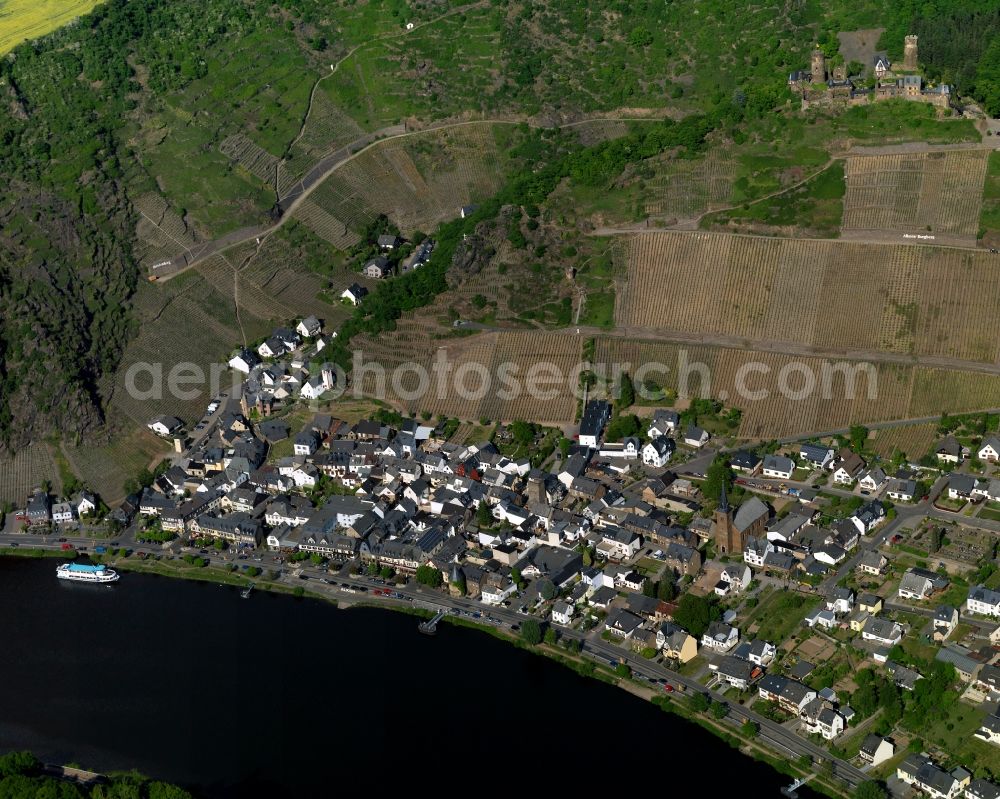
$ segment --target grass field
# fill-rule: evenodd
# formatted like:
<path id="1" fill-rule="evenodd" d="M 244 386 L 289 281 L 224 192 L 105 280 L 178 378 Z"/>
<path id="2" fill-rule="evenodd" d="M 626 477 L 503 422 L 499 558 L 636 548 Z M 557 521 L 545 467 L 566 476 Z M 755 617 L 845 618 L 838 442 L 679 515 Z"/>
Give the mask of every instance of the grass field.
<path id="1" fill-rule="evenodd" d="M 1000 295 L 1000 274 L 992 255 L 941 248 L 826 241 L 801 241 L 704 234 L 665 233 L 633 236 L 627 255 L 628 281 L 618 297 L 616 320 L 619 325 L 743 337 L 749 340 L 778 340 L 849 349 L 890 351 L 992 363 L 1000 359 L 1000 342 L 988 334 Z"/>
<path id="2" fill-rule="evenodd" d="M 0 5 L 0 54 L 6 53 L 23 41 L 38 38 L 56 29 L 89 12 L 99 4 L 99 0 L 1 0 Z"/>

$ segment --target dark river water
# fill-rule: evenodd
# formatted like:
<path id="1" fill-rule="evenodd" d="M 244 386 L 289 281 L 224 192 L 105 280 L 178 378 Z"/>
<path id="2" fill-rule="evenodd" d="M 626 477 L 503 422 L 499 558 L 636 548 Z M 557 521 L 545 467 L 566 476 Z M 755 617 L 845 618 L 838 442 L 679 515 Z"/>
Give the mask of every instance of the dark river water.
<path id="1" fill-rule="evenodd" d="M 713 795 L 709 786 L 742 786 L 741 795 L 774 798 L 788 779 L 732 750 L 708 733 L 614 687 L 582 677 L 547 660 L 471 630 L 442 625 L 436 638 L 419 635 L 414 617 L 373 609 L 340 611 L 321 602 L 257 593 L 245 601 L 234 588 L 126 573 L 114 587 L 71 584 L 55 579 L 56 560 L 0 560 L 0 750 L 27 748 L 49 763 L 75 762 L 98 771 L 132 769 L 180 784 L 202 797 L 304 796 L 344 789 L 388 790 L 415 781 L 465 793 L 531 784 L 531 792 L 586 790 L 614 775 L 628 791 L 665 789 L 672 795 Z"/>

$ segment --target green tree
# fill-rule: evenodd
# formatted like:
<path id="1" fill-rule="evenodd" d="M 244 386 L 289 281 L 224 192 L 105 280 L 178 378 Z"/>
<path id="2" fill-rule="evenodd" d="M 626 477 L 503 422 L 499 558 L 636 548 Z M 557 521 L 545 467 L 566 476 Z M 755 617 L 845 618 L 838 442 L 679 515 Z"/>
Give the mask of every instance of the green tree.
<path id="1" fill-rule="evenodd" d="M 633 382 L 628 374 L 622 374 L 620 381 L 618 400 L 617 405 L 620 410 L 625 410 L 632 406 L 635 402 L 635 390 Z"/>
<path id="2" fill-rule="evenodd" d="M 866 427 L 859 425 L 852 425 L 849 430 L 850 446 L 856 452 L 861 452 L 867 441 L 869 432 Z"/>
<path id="3" fill-rule="evenodd" d="M 745 738 L 755 738 L 759 731 L 758 725 L 749 719 L 741 726 L 741 732 Z"/>
<path id="4" fill-rule="evenodd" d="M 477 525 L 481 528 L 487 528 L 493 526 L 494 520 L 489 505 L 485 500 L 480 500 L 480 502 L 476 512 L 476 519 Z"/>
<path id="5" fill-rule="evenodd" d="M 713 701 L 710 710 L 713 717 L 720 720 L 728 715 L 729 711 L 728 705 L 726 703 L 719 701 Z"/>
<path id="6" fill-rule="evenodd" d="M 653 582 L 647 578 L 642 581 L 642 592 L 644 596 L 652 598 L 656 596 L 656 588 Z"/>
<path id="7" fill-rule="evenodd" d="M 432 566 L 426 564 L 419 567 L 416 571 L 415 577 L 418 582 L 424 585 L 434 588 L 439 588 L 443 582 L 443 578 L 440 570 Z"/>
<path id="8" fill-rule="evenodd" d="M 619 662 L 615 668 L 615 674 L 619 677 L 623 678 L 627 678 L 631 676 L 632 671 L 629 665 L 623 662 Z"/>
<path id="9" fill-rule="evenodd" d="M 721 495 L 723 488 L 729 493 L 733 490 L 733 475 L 727 459 L 722 455 L 717 455 L 706 471 L 706 476 L 702 486 L 702 495 L 710 502 L 716 502 Z"/>
<path id="10" fill-rule="evenodd" d="M 512 582 L 519 588 L 517 589 L 523 589 L 525 582 L 521 574 L 520 569 L 516 568 L 512 568 L 510 577 Z"/>
<path id="11" fill-rule="evenodd" d="M 700 639 L 709 626 L 710 622 L 720 617 L 719 609 L 714 597 L 712 599 L 688 593 L 682 597 L 674 614 L 674 621 L 696 638 Z"/>
<path id="12" fill-rule="evenodd" d="M 0 777 L 6 777 L 16 775 L 27 774 L 35 772 L 40 769 L 42 764 L 31 752 L 25 751 L 13 751 L 0 756 Z"/>
<path id="13" fill-rule="evenodd" d="M 522 623 L 520 632 L 522 640 L 528 644 L 534 646 L 542 642 L 543 638 L 541 627 L 537 619 L 529 618 Z"/>
<path id="14" fill-rule="evenodd" d="M 656 590 L 656 597 L 662 601 L 669 602 L 675 599 L 677 591 L 675 583 L 671 577 L 666 575 L 657 583 Z"/>
<path id="15" fill-rule="evenodd" d="M 558 635 L 556 631 L 553 627 L 549 627 L 545 632 L 544 637 L 544 642 L 551 646 L 556 646 L 558 639 Z"/>
<path id="16" fill-rule="evenodd" d="M 558 595 L 558 591 L 553 582 L 550 579 L 544 578 L 539 582 L 539 593 L 542 599 L 546 601 L 551 601 Z"/>
<path id="17" fill-rule="evenodd" d="M 853 799 L 887 799 L 888 795 L 887 791 L 882 783 L 874 780 L 867 780 L 860 783 L 855 790 L 853 795 Z"/>
<path id="18" fill-rule="evenodd" d="M 711 701 L 707 695 L 700 692 L 695 692 L 691 698 L 691 708 L 697 712 L 705 712 L 711 707 Z"/>
<path id="19" fill-rule="evenodd" d="M 515 420 L 510 426 L 510 432 L 513 439 L 516 444 L 523 447 L 531 445 L 534 441 L 536 430 L 535 426 L 522 420 Z"/>

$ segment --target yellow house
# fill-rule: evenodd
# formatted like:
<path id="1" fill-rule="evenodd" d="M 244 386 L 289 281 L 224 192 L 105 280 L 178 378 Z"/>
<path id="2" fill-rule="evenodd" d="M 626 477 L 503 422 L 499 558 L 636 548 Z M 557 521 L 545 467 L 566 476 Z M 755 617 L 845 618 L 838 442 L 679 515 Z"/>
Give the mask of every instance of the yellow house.
<path id="1" fill-rule="evenodd" d="M 883 602 L 881 598 L 874 594 L 862 592 L 858 595 L 857 602 L 857 609 L 873 615 L 876 615 L 882 611 L 883 607 Z"/>
<path id="2" fill-rule="evenodd" d="M 675 659 L 682 663 L 686 663 L 697 656 L 697 642 L 695 638 L 678 626 L 669 622 L 665 622 L 656 633 L 657 647 L 661 649 L 666 657 Z"/>
<path id="3" fill-rule="evenodd" d="M 859 609 L 850 615 L 848 621 L 851 630 L 855 632 L 861 632 L 866 621 L 870 618 L 872 614 L 868 612 Z"/>

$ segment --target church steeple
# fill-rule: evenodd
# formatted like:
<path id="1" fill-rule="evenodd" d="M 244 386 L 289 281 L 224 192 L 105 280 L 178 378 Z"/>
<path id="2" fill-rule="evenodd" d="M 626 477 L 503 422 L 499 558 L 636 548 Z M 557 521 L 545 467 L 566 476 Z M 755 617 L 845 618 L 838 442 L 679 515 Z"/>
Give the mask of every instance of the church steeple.
<path id="1" fill-rule="evenodd" d="M 726 492 L 725 483 L 723 482 L 721 486 L 721 494 L 719 503 L 718 510 L 724 513 L 728 513 L 730 509 Z"/>

